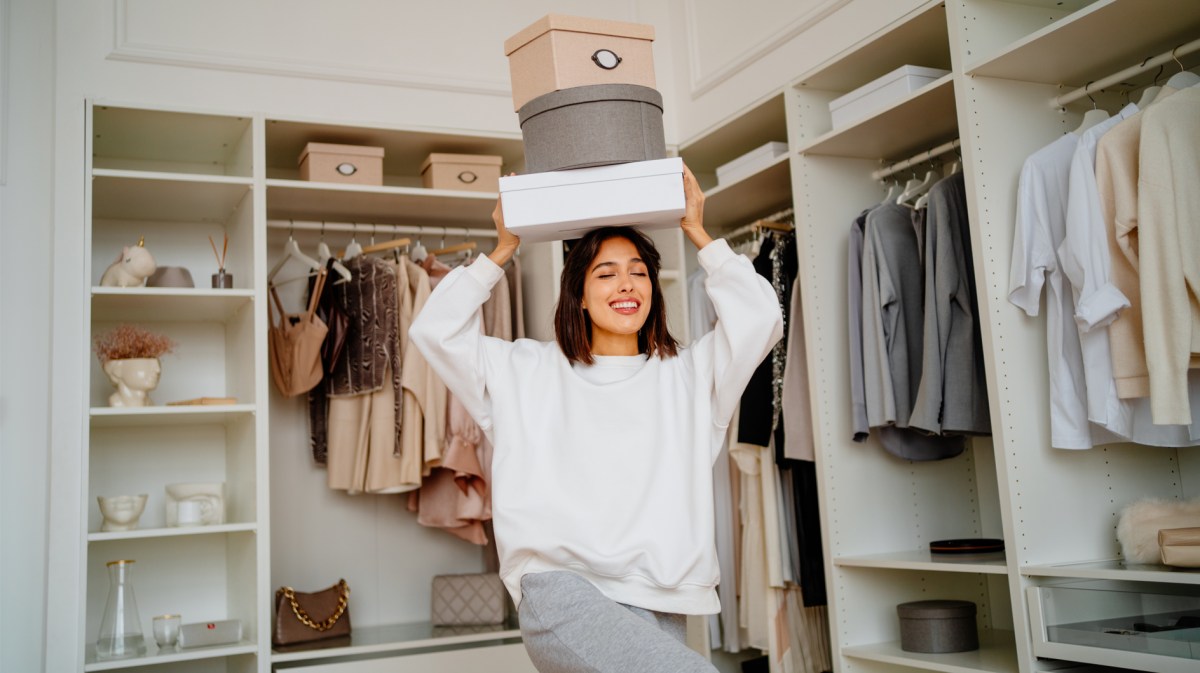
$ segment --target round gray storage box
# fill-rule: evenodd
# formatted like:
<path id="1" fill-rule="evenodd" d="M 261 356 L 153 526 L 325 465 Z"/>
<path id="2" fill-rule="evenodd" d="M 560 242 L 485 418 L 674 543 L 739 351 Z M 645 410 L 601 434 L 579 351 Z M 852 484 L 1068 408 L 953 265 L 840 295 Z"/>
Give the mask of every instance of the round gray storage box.
<path id="1" fill-rule="evenodd" d="M 899 604 L 897 610 L 900 619 L 901 649 L 908 652 L 931 653 L 949 653 L 975 650 L 979 648 L 976 626 L 976 605 L 970 601 L 950 600 L 928 600 Z"/>
<path id="2" fill-rule="evenodd" d="M 652 88 L 627 84 L 605 84 L 570 88 L 543 95 L 532 100 L 518 111 L 524 143 L 526 172 L 534 173 L 667 158 L 662 120 L 663 104 L 661 94 Z"/>

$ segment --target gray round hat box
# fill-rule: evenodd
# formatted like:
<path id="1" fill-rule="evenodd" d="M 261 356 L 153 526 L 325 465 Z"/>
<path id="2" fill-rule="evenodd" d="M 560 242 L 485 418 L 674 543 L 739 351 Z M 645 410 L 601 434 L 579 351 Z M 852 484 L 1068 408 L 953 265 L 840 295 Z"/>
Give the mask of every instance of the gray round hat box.
<path id="1" fill-rule="evenodd" d="M 930 653 L 950 653 L 977 650 L 979 646 L 976 624 L 976 606 L 973 602 L 957 600 L 927 600 L 898 604 L 897 611 L 900 619 L 901 649 L 907 652 Z"/>
<path id="2" fill-rule="evenodd" d="M 527 174 L 625 163 L 667 158 L 662 116 L 663 103 L 661 94 L 653 88 L 629 84 L 602 84 L 568 88 L 539 96 L 520 108 L 518 113 L 523 137 Z"/>

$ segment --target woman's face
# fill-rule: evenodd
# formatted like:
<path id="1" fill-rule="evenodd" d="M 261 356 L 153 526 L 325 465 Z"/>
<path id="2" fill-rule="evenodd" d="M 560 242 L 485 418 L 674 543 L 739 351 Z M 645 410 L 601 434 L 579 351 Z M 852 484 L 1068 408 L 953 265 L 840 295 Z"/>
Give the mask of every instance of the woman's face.
<path id="1" fill-rule="evenodd" d="M 640 257 L 635 245 L 625 238 L 617 237 L 605 240 L 589 266 L 583 288 L 582 306 L 588 313 L 592 323 L 592 343 L 595 348 L 598 340 L 636 336 L 648 318 L 651 307 L 652 286 L 647 265 Z"/>

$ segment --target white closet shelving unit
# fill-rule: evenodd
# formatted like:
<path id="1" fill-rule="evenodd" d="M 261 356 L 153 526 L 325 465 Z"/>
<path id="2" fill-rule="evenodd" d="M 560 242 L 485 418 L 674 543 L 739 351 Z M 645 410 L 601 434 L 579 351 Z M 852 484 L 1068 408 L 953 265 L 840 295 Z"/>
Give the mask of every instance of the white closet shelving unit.
<path id="1" fill-rule="evenodd" d="M 109 408 L 110 385 L 87 341 L 81 364 L 89 374 L 81 399 L 87 429 L 83 447 L 85 530 L 79 531 L 84 553 L 84 576 L 79 578 L 85 643 L 79 643 L 81 670 L 167 670 L 252 672 L 258 670 L 265 631 L 266 487 L 266 419 L 259 404 L 265 399 L 265 344 L 259 274 L 263 237 L 253 224 L 262 217 L 253 194 L 255 126 L 251 117 L 170 110 L 144 110 L 99 103 L 89 105 L 87 263 L 89 336 L 93 338 L 122 323 L 136 323 L 169 336 L 177 343 L 174 353 L 163 357 L 161 383 L 151 395 L 158 407 Z M 97 661 L 94 645 L 108 592 L 107 560 L 134 559 L 133 583 L 150 653 L 131 660 Z M 124 245 L 136 244 L 142 236 L 159 264 L 189 268 L 197 288 L 99 288 L 99 278 Z M 160 652 L 152 640 L 151 618 L 163 613 L 180 613 L 186 622 L 236 618 L 243 622 L 243 640 L 234 645 Z M 179 482 L 225 482 L 225 524 L 193 528 L 166 528 L 164 485 Z M 137 530 L 102 533 L 96 496 L 148 494 L 149 498 Z M 217 271 L 207 237 L 220 241 L 226 233 L 231 240 L 227 265 L 237 284 L 230 290 L 208 290 L 208 274 Z M 234 404 L 215 406 L 160 406 L 167 402 L 203 396 L 236 398 Z"/>
<path id="2" fill-rule="evenodd" d="M 1162 449 L 1116 444 L 1078 453 L 1051 449 L 1044 319 L 1030 319 L 1006 302 L 1018 173 L 1027 156 L 1076 126 L 1090 103 L 1086 98 L 1061 111 L 1051 103 L 1057 96 L 1168 51 L 1200 35 L 1200 4 L 1156 0 L 951 0 L 926 2 L 899 20 L 795 78 L 792 83 L 680 148 L 709 194 L 706 220 L 716 233 L 794 203 L 820 479 L 835 669 L 844 673 L 880 673 L 927 670 L 955 673 L 1006 673 L 1111 666 L 1150 671 L 1195 671 L 1196 661 L 1047 642 L 1039 588 L 1107 581 L 1150 591 L 1193 591 L 1197 575 L 1157 566 L 1127 566 L 1120 560 L 1114 525 L 1121 507 L 1141 497 L 1183 498 L 1200 496 L 1200 449 Z M 871 172 L 961 138 L 994 436 L 973 439 L 963 456 L 931 464 L 892 459 L 873 439 L 862 445 L 851 441 L 846 330 L 846 241 L 852 219 L 884 194 Z M 980 651 L 928 656 L 901 651 L 896 603 L 931 598 L 969 599 L 979 605 Z M 947 69 L 952 72 L 864 119 L 832 129 L 828 102 L 896 68 L 908 64 Z M 786 132 L 791 156 L 736 184 L 714 187 L 712 168 Z M 927 550 L 934 538 L 1003 537 L 1006 554 L 939 558 Z M 1099 104 L 1115 111 L 1127 98 L 1112 90 L 1092 93 Z M 1123 86 L 1136 92 L 1153 80 L 1153 70 Z M 949 153 L 930 162 L 939 169 L 955 156 Z M 1200 63 L 1193 54 L 1181 60 L 1188 69 Z"/>

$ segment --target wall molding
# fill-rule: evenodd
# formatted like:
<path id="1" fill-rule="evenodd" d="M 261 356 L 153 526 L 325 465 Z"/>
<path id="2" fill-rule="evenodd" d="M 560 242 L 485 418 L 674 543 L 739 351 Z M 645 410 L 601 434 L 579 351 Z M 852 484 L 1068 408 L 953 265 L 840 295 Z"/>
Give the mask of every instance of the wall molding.
<path id="1" fill-rule="evenodd" d="M 469 78 L 447 75 L 434 75 L 408 70 L 363 68 L 294 59 L 276 59 L 260 56 L 250 57 L 204 49 L 183 49 L 160 45 L 137 43 L 130 39 L 127 28 L 128 9 L 126 0 L 113 0 L 114 28 L 113 48 L 106 57 L 111 60 L 200 68 L 268 75 L 403 87 L 460 93 L 506 97 L 512 95 L 509 81 L 498 79 Z"/>
<path id="2" fill-rule="evenodd" d="M 707 74 L 701 71 L 701 41 L 699 37 L 697 0 L 684 0 L 685 28 L 689 62 L 690 93 L 693 100 L 698 98 L 807 30 L 841 8 L 849 4 L 852 0 L 825 0 L 799 15 L 763 40 L 747 49 Z"/>

